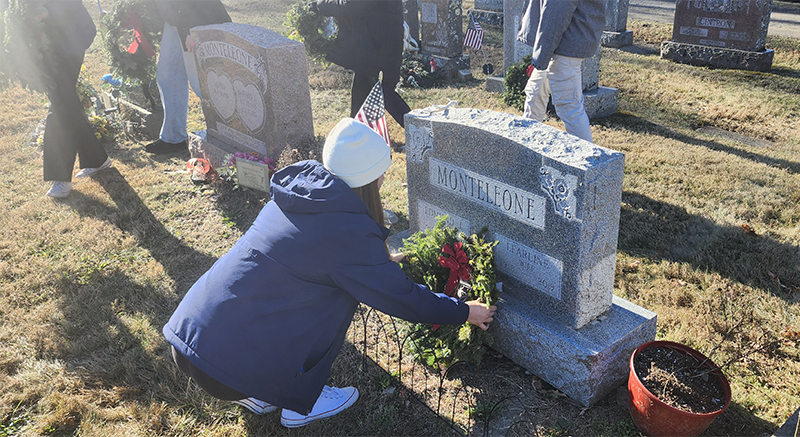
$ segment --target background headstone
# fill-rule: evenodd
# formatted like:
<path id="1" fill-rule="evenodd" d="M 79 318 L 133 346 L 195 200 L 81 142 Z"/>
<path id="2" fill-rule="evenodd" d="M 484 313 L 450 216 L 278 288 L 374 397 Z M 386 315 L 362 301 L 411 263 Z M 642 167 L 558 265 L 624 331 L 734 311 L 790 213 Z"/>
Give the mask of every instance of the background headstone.
<path id="1" fill-rule="evenodd" d="M 495 335 L 493 347 L 582 403 L 589 406 L 625 380 L 630 353 L 641 344 L 654 338 L 656 315 L 612 295 L 624 160 L 623 154 L 600 147 L 540 123 L 509 114 L 472 109 L 453 109 L 443 112 L 416 109 L 406 116 L 406 143 L 410 233 L 430 226 L 437 215 L 448 214 L 451 222 L 463 230 L 476 231 L 487 225 L 488 237 L 499 242 L 495 250 L 499 280 L 503 281 L 500 309 L 491 329 Z"/>
<path id="2" fill-rule="evenodd" d="M 601 40 L 601 45 L 605 47 L 617 48 L 629 45 L 633 43 L 633 32 L 627 30 L 627 18 L 628 14 L 629 0 L 608 0 L 606 7 L 606 25 Z"/>
<path id="3" fill-rule="evenodd" d="M 593 57 L 585 58 L 582 64 L 582 79 L 584 103 L 584 108 L 589 119 L 593 119 L 612 115 L 617 112 L 618 104 L 618 88 L 605 87 L 599 86 L 600 61 L 602 49 L 599 45 Z"/>
<path id="4" fill-rule="evenodd" d="M 194 153 L 209 158 L 213 166 L 218 166 L 225 154 L 238 151 L 255 152 L 276 159 L 285 147 L 298 145 L 314 137 L 306 56 L 303 44 L 263 28 L 239 23 L 226 23 L 193 28 L 191 32 L 196 42 L 195 56 L 202 95 L 202 104 L 207 127 L 207 137 L 193 136 L 190 146 Z"/>
<path id="5" fill-rule="evenodd" d="M 447 58 L 457 57 L 462 54 L 463 35 L 462 24 L 462 0 L 420 0 L 421 46 L 421 51 L 427 54 Z"/>
<path id="6" fill-rule="evenodd" d="M 663 43 L 661 49 L 662 58 L 695 65 L 706 65 L 722 68 L 768 71 L 771 67 L 774 51 L 765 49 L 766 39 L 772 8 L 772 0 L 731 0 L 727 1 L 709 0 L 677 0 L 674 19 L 672 40 Z"/>

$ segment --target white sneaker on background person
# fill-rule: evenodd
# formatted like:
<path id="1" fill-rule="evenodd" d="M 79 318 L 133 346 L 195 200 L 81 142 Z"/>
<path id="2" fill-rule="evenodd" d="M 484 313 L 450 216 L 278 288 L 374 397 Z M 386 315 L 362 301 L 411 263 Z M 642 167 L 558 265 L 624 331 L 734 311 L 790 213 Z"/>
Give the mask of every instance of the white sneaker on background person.
<path id="1" fill-rule="evenodd" d="M 247 398 L 235 401 L 230 401 L 233 403 L 243 407 L 257 415 L 261 415 L 273 412 L 279 407 L 270 404 L 264 401 L 251 397 Z"/>
<path id="2" fill-rule="evenodd" d="M 79 171 L 74 177 L 77 178 L 84 178 L 92 176 L 97 173 L 105 169 L 112 167 L 113 164 L 109 156 L 100 167 L 94 168 L 85 168 Z"/>
<path id="3" fill-rule="evenodd" d="M 358 398 L 358 391 L 355 387 L 336 388 L 325 385 L 311 412 L 307 415 L 302 415 L 296 412 L 283 408 L 281 416 L 281 424 L 288 428 L 294 428 L 303 426 L 308 424 L 315 420 L 321 419 L 333 416 L 353 405 Z"/>
<path id="4" fill-rule="evenodd" d="M 52 187 L 47 191 L 46 195 L 50 197 L 57 198 L 63 198 L 68 196 L 72 189 L 72 182 L 56 181 L 52 181 Z"/>

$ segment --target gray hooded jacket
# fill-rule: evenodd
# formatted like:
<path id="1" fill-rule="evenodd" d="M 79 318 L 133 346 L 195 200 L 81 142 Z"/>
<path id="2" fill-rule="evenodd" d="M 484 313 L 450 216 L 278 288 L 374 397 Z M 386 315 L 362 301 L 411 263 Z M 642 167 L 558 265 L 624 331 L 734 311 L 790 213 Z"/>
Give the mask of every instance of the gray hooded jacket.
<path id="1" fill-rule="evenodd" d="M 532 64 L 536 69 L 545 70 L 554 54 L 570 57 L 585 58 L 593 56 L 599 44 L 605 24 L 605 11 L 607 0 L 530 0 L 520 23 L 520 30 L 517 39 L 533 48 Z"/>

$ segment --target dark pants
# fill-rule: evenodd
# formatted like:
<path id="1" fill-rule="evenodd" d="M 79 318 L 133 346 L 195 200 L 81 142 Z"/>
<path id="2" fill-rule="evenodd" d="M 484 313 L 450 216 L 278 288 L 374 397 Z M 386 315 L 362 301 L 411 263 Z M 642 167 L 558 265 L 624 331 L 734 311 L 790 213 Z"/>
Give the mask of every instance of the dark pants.
<path id="1" fill-rule="evenodd" d="M 84 110 L 76 90 L 77 81 L 83 61 L 83 55 L 56 55 L 46 61 L 52 78 L 47 94 L 50 104 L 45 127 L 43 151 L 44 159 L 44 181 L 71 181 L 76 155 L 80 157 L 80 168 L 93 168 L 100 167 L 108 157 L 99 140 L 95 137 L 94 130 L 85 117 Z"/>
<path id="2" fill-rule="evenodd" d="M 212 396 L 219 399 L 229 401 L 239 400 L 248 398 L 248 396 L 221 383 L 204 372 L 195 366 L 173 346 L 172 351 L 173 359 L 181 370 L 188 375 L 205 391 Z"/>
<path id="3" fill-rule="evenodd" d="M 390 73 L 384 72 L 382 83 L 385 109 L 397 122 L 402 127 L 404 127 L 403 116 L 410 111 L 410 107 L 395 90 L 400 77 L 400 69 L 396 68 Z M 360 74 L 356 72 L 353 79 L 351 95 L 351 117 L 355 117 L 377 81 L 378 77 L 368 75 Z"/>

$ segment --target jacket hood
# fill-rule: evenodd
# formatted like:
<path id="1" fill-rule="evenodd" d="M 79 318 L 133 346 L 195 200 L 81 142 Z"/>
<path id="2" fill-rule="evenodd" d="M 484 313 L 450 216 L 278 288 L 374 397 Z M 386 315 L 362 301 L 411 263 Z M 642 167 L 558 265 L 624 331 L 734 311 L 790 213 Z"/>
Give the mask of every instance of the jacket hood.
<path id="1" fill-rule="evenodd" d="M 368 213 L 366 205 L 347 184 L 328 171 L 321 163 L 313 160 L 299 162 L 288 166 L 275 173 L 271 179 L 270 192 L 271 198 L 284 211 L 293 213 L 310 214 L 328 212 Z"/>

